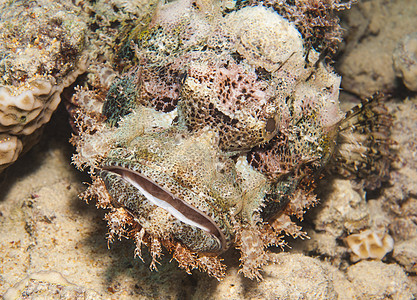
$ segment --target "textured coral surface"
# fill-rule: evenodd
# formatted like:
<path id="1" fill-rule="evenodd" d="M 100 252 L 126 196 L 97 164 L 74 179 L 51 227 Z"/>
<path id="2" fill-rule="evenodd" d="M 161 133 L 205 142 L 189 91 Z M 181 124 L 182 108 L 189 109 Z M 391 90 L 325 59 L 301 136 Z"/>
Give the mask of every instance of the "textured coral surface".
<path id="1" fill-rule="evenodd" d="M 312 192 L 316 185 L 308 185 L 306 179 L 300 183 L 309 189 L 292 191 L 294 197 L 264 209 L 260 217 L 265 218 L 287 205 L 286 213 L 273 224 L 280 231 L 299 234 L 301 224 L 310 239 L 299 240 L 285 235 L 275 242 L 286 242 L 285 253 L 274 247 L 267 255 L 272 262 L 265 262 L 265 253 L 253 251 L 255 245 L 264 243 L 265 231 L 258 236 L 250 235 L 244 228 L 237 231 L 237 240 L 244 241 L 237 250 L 232 247 L 220 256 L 228 267 L 221 282 L 194 268 L 225 271 L 216 261 L 190 255 L 186 247 L 172 249 L 172 243 L 154 241 L 140 228 L 119 226 L 137 222 L 119 206 L 108 215 L 111 198 L 102 184 L 96 183 L 100 209 L 79 200 L 77 195 L 86 190 L 82 182 L 90 182 L 90 178 L 74 169 L 70 159 L 73 148 L 67 143 L 71 131 L 64 108 L 59 111 L 48 126 L 40 144 L 3 173 L 0 192 L 0 295 L 13 286 L 8 295 L 26 298 L 47 297 L 65 299 L 249 299 L 318 299 L 413 299 L 417 297 L 416 263 L 417 259 L 416 182 L 416 151 L 417 98 L 404 89 L 393 93 L 393 99 L 385 104 L 395 117 L 391 129 L 398 155 L 389 174 L 378 174 L 390 180 L 375 190 L 364 188 L 364 177 L 375 174 L 366 169 L 355 179 L 356 173 L 346 172 L 353 180 L 327 175 L 318 185 L 316 199 Z M 89 89 L 80 86 L 77 99 L 67 106 L 73 117 L 81 106 L 88 112 L 81 125 L 81 131 L 90 130 L 80 141 L 85 164 L 96 165 L 102 160 L 96 153 L 106 153 L 116 137 L 125 144 L 135 144 L 128 129 L 143 131 L 139 141 L 151 142 L 150 137 L 160 131 L 167 136 L 173 132 L 166 129 L 180 120 L 176 109 L 182 86 L 210 86 L 229 98 L 242 94 L 242 81 L 236 77 L 242 57 L 236 63 L 225 66 L 207 68 L 205 74 L 213 74 L 213 82 L 208 85 L 201 75 L 201 63 L 187 69 L 188 73 L 177 71 L 185 65 L 179 60 L 168 65 L 165 69 L 143 64 L 136 71 L 138 49 L 115 36 L 122 25 L 136 44 L 138 35 L 149 23 L 149 16 L 157 9 L 154 1 L 101 1 L 73 1 L 89 14 L 90 55 L 96 60 L 83 80 L 87 80 Z M 230 173 L 230 158 L 235 164 L 236 174 L 240 174 L 246 185 L 246 197 L 252 198 L 263 192 L 258 183 L 284 179 L 301 157 L 292 157 L 286 147 L 288 135 L 276 135 L 272 138 L 259 134 L 256 139 L 269 139 L 266 147 L 260 144 L 244 150 L 238 159 L 227 157 L 218 165 L 223 172 Z M 364 260 L 357 262 L 351 260 L 353 250 L 346 241 L 347 237 L 358 234 L 363 236 L 370 232 L 384 232 L 394 239 L 394 250 L 381 260 Z M 250 68 L 243 71 L 249 86 L 263 92 L 251 95 L 259 101 L 267 99 L 269 91 L 261 82 L 269 82 L 270 61 L 263 61 L 263 67 L 252 74 Z M 118 101 L 133 96 L 129 83 L 142 85 L 140 97 L 153 104 L 141 108 L 141 118 L 129 114 L 133 106 L 119 109 Z M 261 282 L 243 277 L 240 270 L 251 272 L 250 265 L 240 262 L 241 252 L 253 261 L 264 262 Z M 0 162 L 5 152 L 8 159 L 17 157 L 20 147 L 10 136 L 3 134 L 0 139 Z M 222 137 L 206 138 L 213 135 L 215 129 L 196 136 L 176 135 L 173 141 L 179 145 L 197 140 L 211 145 Z M 224 135 L 221 152 L 215 147 L 204 149 L 218 153 L 236 151 L 242 144 Z M 356 20 L 365 29 L 371 18 L 387 24 L 386 14 L 378 10 L 369 10 L 365 18 Z M 101 115 L 104 97 L 112 97 L 116 113 Z M 375 77 L 363 76 L 359 87 L 367 91 L 374 90 Z M 391 39 L 384 44 L 372 43 L 371 35 L 369 41 L 374 47 L 376 56 L 381 55 L 390 47 Z M 342 94 L 342 107 L 347 109 L 359 101 L 351 95 Z M 372 61 L 356 54 L 349 59 L 349 64 L 361 65 Z M 113 126 L 120 120 L 123 115 L 125 129 L 103 125 L 103 120 L 113 118 Z M 319 205 L 309 210 L 302 223 L 294 220 L 303 215 L 303 209 L 319 199 Z M 238 87 L 232 91 L 214 83 L 226 79 Z M 223 1 L 220 9 L 230 12 L 234 7 L 234 1 Z M 352 149 L 355 157 L 360 156 L 360 147 L 353 143 L 342 150 Z M 335 119 L 307 118 L 308 122 L 324 124 Z M 413 16 L 403 17 L 405 22 L 394 22 L 390 28 L 415 20 Z M 243 47 L 239 50 L 252 59 L 256 59 L 256 52 L 244 52 L 248 49 Z M 315 88 L 305 84 L 298 91 L 298 95 Z M 146 228 L 153 229 L 152 219 L 146 220 L 140 215 Z M 132 239 L 150 245 L 149 250 L 132 243 Z M 94 135 L 105 143 L 93 143 L 86 137 Z M 162 58 L 149 51 L 150 58 L 158 63 Z M 277 153 L 283 156 L 284 163 L 278 159 L 266 159 Z M 157 32 L 144 34 L 150 44 Z M 391 1 L 389 5 L 402 7 L 404 1 Z M 129 85 L 114 84 L 114 78 L 120 78 Z M 364 5 L 378 5 L 379 0 L 364 1 Z M 222 40 L 214 38 L 209 45 L 224 44 Z M 354 166 L 353 161 L 343 160 L 345 167 Z M 201 38 L 193 36 L 185 42 L 192 43 Z M 116 61 L 120 67 L 116 70 L 108 61 Z M 265 125 L 273 126 L 270 118 L 264 118 Z M 151 151 L 141 151 L 149 158 L 154 157 Z M 141 20 L 136 27 L 127 20 Z M 160 147 L 165 139 L 158 139 L 154 144 Z M 223 111 L 230 117 L 232 112 L 224 106 Z M 187 119 L 188 123 L 198 127 L 198 122 Z M 310 106 L 295 112 L 312 111 Z M 157 266 L 158 272 L 149 270 L 149 266 Z M 208 192 L 199 185 L 195 191 Z M 349 39 L 344 55 L 349 55 L 349 44 Z M 372 137 L 365 142 L 374 147 Z M 176 220 L 159 210 L 168 220 Z M 134 74 L 144 75 L 137 82 Z M 208 271 L 210 275 L 219 276 L 223 274 Z M 278 189 L 288 188 L 285 181 Z M 358 160 L 366 167 L 366 158 Z M 201 112 L 188 105 L 189 111 Z M 176 145 L 166 146 L 166 153 Z M 158 160 L 148 160 L 152 167 Z M 320 1 L 297 1 L 313 4 Z M 188 270 L 193 274 L 187 275 L 181 268 Z M 382 75 L 384 68 L 375 67 Z M 391 77 L 389 84 L 398 85 Z M 233 187 L 229 187 L 229 195 L 233 195 Z M 210 191 L 211 196 L 216 190 L 215 186 Z M 190 24 L 185 22 L 180 25 L 186 27 Z M 354 26 L 348 33 L 356 32 Z M 159 107 L 156 112 L 150 106 Z M 116 56 L 113 49 L 120 50 Z M 292 152 L 300 148 L 295 145 Z M 177 76 L 178 81 L 169 79 Z M 283 86 L 282 91 L 291 87 Z"/>
<path id="2" fill-rule="evenodd" d="M 86 58 L 83 54 L 85 43 L 87 25 L 79 9 L 70 3 L 45 1 L 35 1 L 28 3 L 24 1 L 4 1 L 0 6 L 2 13 L 0 21 L 0 148 L 0 172 L 9 165 L 14 162 L 22 151 L 26 151 L 35 143 L 39 136 L 41 127 L 50 120 L 52 114 L 56 109 L 61 100 L 61 94 L 64 88 L 72 84 L 80 74 L 86 70 Z"/>

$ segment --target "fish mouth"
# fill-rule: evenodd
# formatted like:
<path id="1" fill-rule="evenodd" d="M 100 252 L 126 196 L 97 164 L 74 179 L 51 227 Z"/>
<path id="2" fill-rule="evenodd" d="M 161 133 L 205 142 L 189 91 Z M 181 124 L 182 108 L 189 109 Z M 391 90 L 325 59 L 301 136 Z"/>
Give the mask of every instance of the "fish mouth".
<path id="1" fill-rule="evenodd" d="M 227 248 L 227 243 L 226 238 L 219 227 L 214 220 L 205 213 L 172 194 L 171 192 L 163 188 L 152 180 L 135 171 L 119 166 L 101 166 L 102 170 L 119 175 L 124 180 L 137 189 L 142 195 L 146 197 L 149 202 L 167 211 L 177 219 L 184 223 L 198 228 L 210 234 L 218 242 L 218 252 L 224 252 Z"/>

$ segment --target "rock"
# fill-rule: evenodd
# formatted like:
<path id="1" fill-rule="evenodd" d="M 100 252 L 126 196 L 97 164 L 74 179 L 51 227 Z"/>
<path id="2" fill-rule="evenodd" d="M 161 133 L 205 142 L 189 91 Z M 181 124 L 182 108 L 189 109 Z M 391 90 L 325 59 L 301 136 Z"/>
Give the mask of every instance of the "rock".
<path id="1" fill-rule="evenodd" d="M 413 91 L 417 91 L 417 32 L 415 32 L 405 36 L 398 44 L 393 53 L 393 57 L 395 70 L 397 76 L 401 77 L 405 85 L 409 90 Z"/>
<path id="2" fill-rule="evenodd" d="M 417 273 L 417 238 L 407 240 L 399 243 L 395 245 L 394 253 L 393 254 L 393 258 L 404 267 L 407 272 L 413 273 Z"/>
<path id="3" fill-rule="evenodd" d="M 328 232 L 335 237 L 340 237 L 345 231 L 350 232 L 358 231 L 369 226 L 369 220 L 370 218 L 364 195 L 354 190 L 353 186 L 349 180 L 341 180 L 337 179 L 328 187 L 325 198 L 322 199 L 323 203 L 321 207 L 316 211 L 317 215 L 315 221 L 316 230 Z"/>
<path id="4" fill-rule="evenodd" d="M 223 281 L 215 285 L 202 281 L 197 288 L 195 299 L 337 299 L 352 299 L 354 296 L 354 287 L 344 278 L 342 273 L 330 265 L 317 259 L 298 254 L 281 253 L 276 255 L 277 264 L 270 264 L 264 267 L 263 281 L 259 282 L 251 281 L 244 279 L 233 270 Z"/>
<path id="5" fill-rule="evenodd" d="M 402 37 L 415 31 L 415 16 L 417 13 L 417 2 L 413 0 L 405 0 L 391 1 L 387 3 L 383 0 L 375 0 L 371 1 L 364 1 L 352 6 L 351 10 L 344 13 L 346 24 L 350 29 L 345 38 L 346 42 L 346 46 L 338 63 L 338 69 L 342 76 L 342 89 L 361 96 L 366 97 L 377 91 L 391 92 L 398 86 L 392 58 L 393 51 Z"/>
<path id="6" fill-rule="evenodd" d="M 39 272 L 29 275 L 24 279 L 7 290 L 3 296 L 5 300 L 10 300 L 26 298 L 35 299 L 53 299 L 84 300 L 103 299 L 101 295 L 94 291 L 76 285 L 71 283 L 62 276 L 59 272 L 50 271 L 48 272 Z"/>
<path id="7" fill-rule="evenodd" d="M 413 293 L 410 282 L 406 274 L 401 267 L 395 264 L 386 264 L 380 261 L 362 261 L 348 268 L 347 273 L 347 277 L 351 282 L 355 288 L 357 299 L 415 299 Z"/>

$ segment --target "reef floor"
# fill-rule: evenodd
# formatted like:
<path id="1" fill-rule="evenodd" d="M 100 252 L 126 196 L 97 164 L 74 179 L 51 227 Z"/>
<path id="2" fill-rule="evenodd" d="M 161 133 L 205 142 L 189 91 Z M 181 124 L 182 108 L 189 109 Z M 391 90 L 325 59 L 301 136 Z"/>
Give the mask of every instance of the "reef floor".
<path id="1" fill-rule="evenodd" d="M 71 132 L 66 111 L 62 105 L 47 126 L 40 142 L 1 175 L 0 202 L 0 295 L 5 295 L 5 299 L 416 299 L 417 293 L 417 94 L 407 89 L 396 75 L 392 61 L 392 53 L 401 38 L 414 31 L 417 20 L 417 2 L 410 0 L 385 1 L 371 0 L 360 3 L 341 16 L 346 32 L 346 40 L 336 61 L 336 69 L 342 76 L 341 104 L 346 109 L 358 102 L 359 97 L 364 97 L 379 89 L 392 95 L 386 104 L 395 117 L 392 134 L 398 156 L 393 169 L 390 182 L 376 193 L 367 194 L 347 180 L 328 178 L 319 191 L 320 204 L 306 214 L 303 226 L 311 239 L 305 240 L 287 239 L 290 247 L 276 253 L 277 263 L 266 266 L 262 282 L 252 281 L 238 274 L 239 262 L 233 249 L 223 256 L 228 267 L 225 279 L 220 282 L 196 270 L 188 276 L 167 253 L 162 258 L 157 272 L 149 270 L 150 258 L 145 250 L 143 256 L 145 263 L 133 256 L 135 244 L 125 238 L 108 245 L 106 238 L 107 229 L 103 211 L 79 199 L 78 194 L 84 190 L 89 177 L 77 171 L 71 163 L 71 156 L 74 150 L 68 142 Z M 368 228 L 384 228 L 394 241 L 393 251 L 380 260 L 363 260 L 353 263 L 342 232 Z"/>

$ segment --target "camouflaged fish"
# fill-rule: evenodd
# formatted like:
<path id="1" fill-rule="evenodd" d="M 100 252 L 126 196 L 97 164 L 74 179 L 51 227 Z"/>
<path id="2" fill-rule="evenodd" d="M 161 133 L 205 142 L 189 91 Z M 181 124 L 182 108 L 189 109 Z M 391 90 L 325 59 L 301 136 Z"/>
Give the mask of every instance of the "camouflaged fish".
<path id="1" fill-rule="evenodd" d="M 332 169 L 347 176 L 360 176 L 368 188 L 375 188 L 386 178 L 390 160 L 389 149 L 389 128 L 391 120 L 378 99 L 372 98 L 345 115 L 339 108 L 340 77 L 321 61 L 320 54 L 312 49 L 306 50 L 301 35 L 294 25 L 272 10 L 261 6 L 243 7 L 233 10 L 224 10 L 222 2 L 182 0 L 158 6 L 152 20 L 133 29 L 122 40 L 117 59 L 121 71 L 110 87 L 99 86 L 95 89 L 80 88 L 72 101 L 79 107 L 76 117 L 78 135 L 72 139 L 78 150 L 73 162 L 80 168 L 89 167 L 93 183 L 83 195 L 85 199 L 96 198 L 99 206 L 108 209 L 109 240 L 122 236 L 130 237 L 136 244 L 136 255 L 140 256 L 143 244 L 147 246 L 152 256 L 151 267 L 154 268 L 164 246 L 187 272 L 198 268 L 219 279 L 224 276 L 225 266 L 221 261 L 221 254 L 231 247 L 241 250 L 241 270 L 246 277 L 260 279 L 262 267 L 271 257 L 268 247 L 286 245 L 283 236 L 304 237 L 304 233 L 294 220 L 302 218 L 305 211 L 317 202 L 313 191 L 324 170 Z"/>

